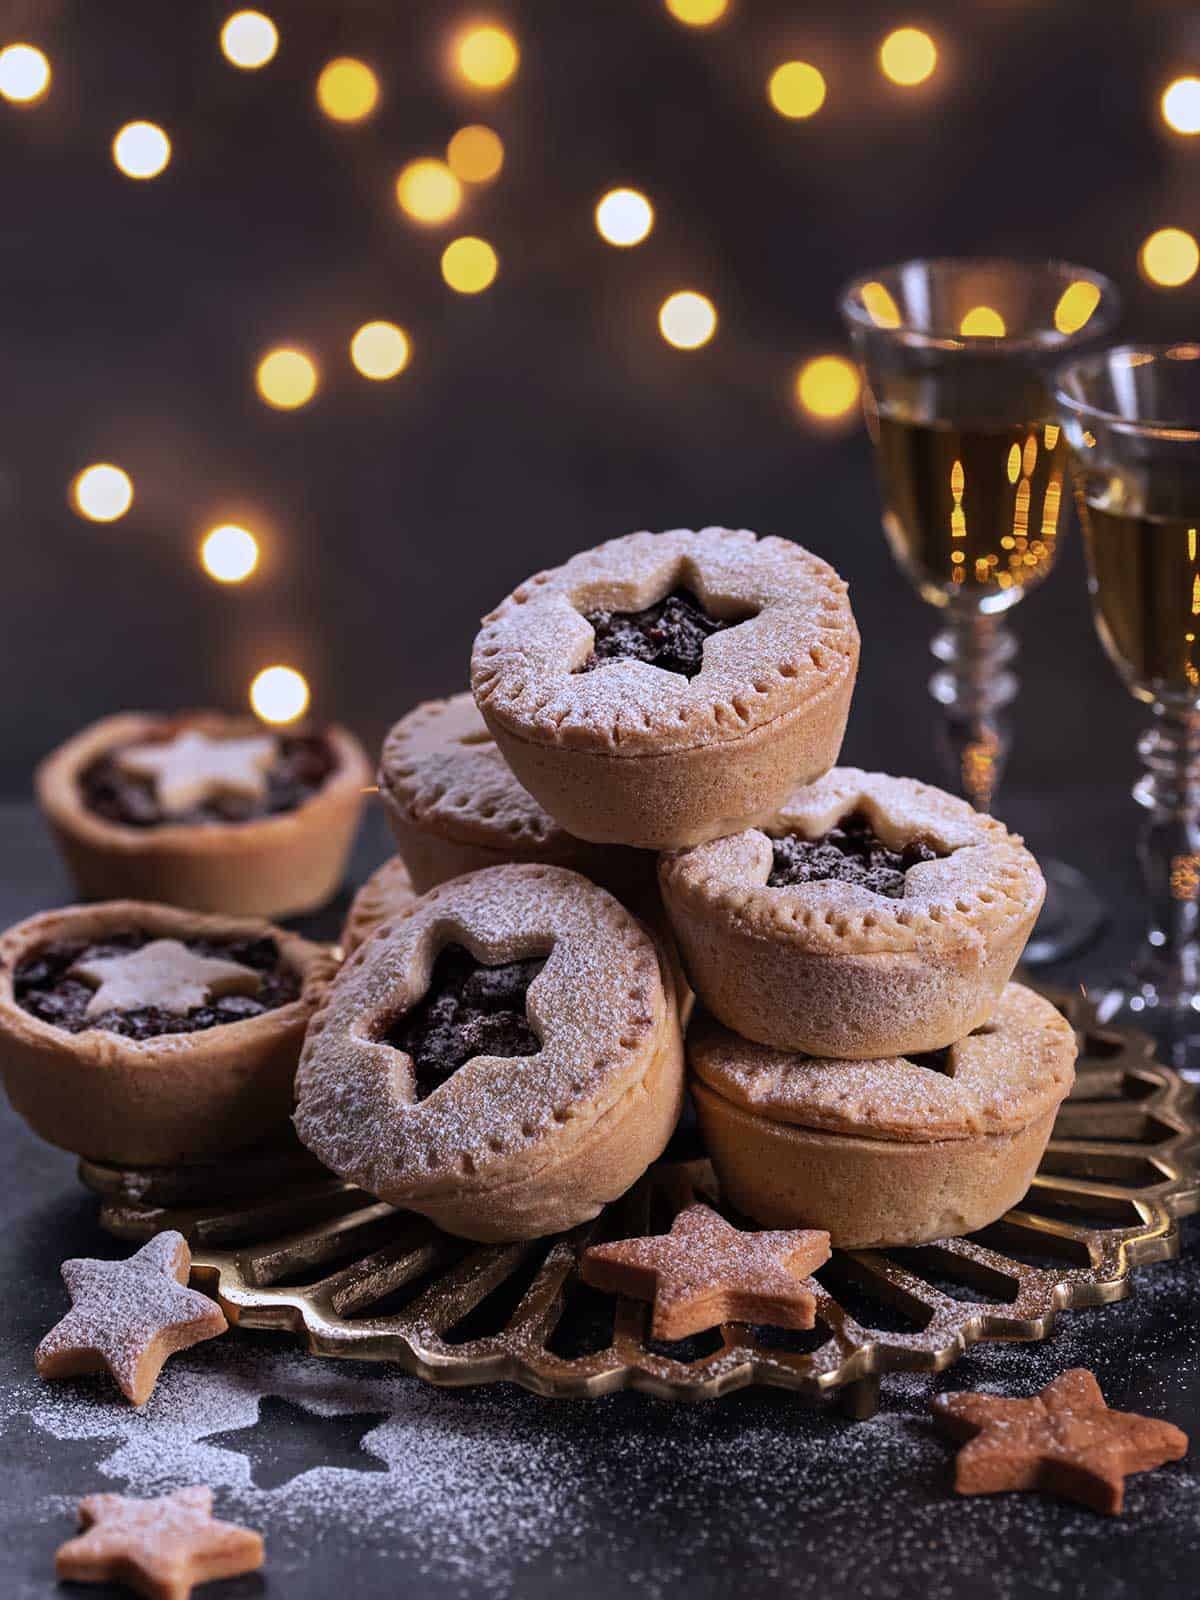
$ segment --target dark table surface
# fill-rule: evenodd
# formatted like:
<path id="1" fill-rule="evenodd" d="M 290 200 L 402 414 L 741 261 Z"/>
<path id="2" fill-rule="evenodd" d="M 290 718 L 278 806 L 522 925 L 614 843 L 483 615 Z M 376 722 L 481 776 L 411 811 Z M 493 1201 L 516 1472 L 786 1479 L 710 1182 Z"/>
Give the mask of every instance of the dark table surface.
<path id="1" fill-rule="evenodd" d="M 934 1389 L 983 1386 L 1027 1394 L 1072 1364 L 1093 1367 L 1111 1405 L 1168 1418 L 1200 1436 L 1200 1258 L 1191 1226 L 1180 1261 L 1139 1271 L 1135 1296 L 1118 1306 L 1066 1315 L 1046 1344 L 979 1347 L 943 1377 L 888 1379 L 879 1415 L 865 1423 L 807 1410 L 782 1392 L 747 1392 L 694 1408 L 624 1394 L 592 1403 L 542 1400 L 506 1385 L 442 1393 L 384 1366 L 319 1360 L 288 1338 L 238 1331 L 173 1359 L 146 1409 L 136 1414 L 99 1380 L 44 1386 L 32 1371 L 33 1346 L 66 1306 L 57 1268 L 67 1255 L 123 1253 L 98 1227 L 94 1201 L 76 1184 L 71 1157 L 38 1143 L 6 1108 L 0 1112 L 0 1177 L 5 1225 L 0 1235 L 0 1421 L 6 1484 L 0 1496 L 0 1593 L 17 1600 L 53 1593 L 53 1549 L 73 1529 L 75 1500 L 96 1489 L 148 1494 L 195 1481 L 213 1486 L 219 1513 L 262 1529 L 269 1549 L 266 1573 L 211 1587 L 212 1600 L 261 1595 L 322 1600 L 339 1588 L 354 1595 L 708 1596 L 738 1588 L 746 1600 L 785 1592 L 867 1600 L 952 1596 L 1195 1596 L 1200 1555 L 1200 1475 L 1193 1459 L 1129 1481 L 1126 1515 L 1112 1520 L 1032 1495 L 957 1500 L 949 1490 L 951 1453 L 927 1422 Z M 1000 809 L 1035 838 L 1057 833 L 1116 910 L 1105 944 L 1053 977 L 1067 979 L 1128 954 L 1137 931 L 1136 889 L 1125 843 L 1133 809 L 1121 792 L 1081 787 L 1036 796 L 1014 789 Z M 0 805 L 0 919 L 5 923 L 69 898 L 68 886 L 29 806 Z M 387 849 L 378 818 L 369 819 L 354 865 L 360 877 Z"/>

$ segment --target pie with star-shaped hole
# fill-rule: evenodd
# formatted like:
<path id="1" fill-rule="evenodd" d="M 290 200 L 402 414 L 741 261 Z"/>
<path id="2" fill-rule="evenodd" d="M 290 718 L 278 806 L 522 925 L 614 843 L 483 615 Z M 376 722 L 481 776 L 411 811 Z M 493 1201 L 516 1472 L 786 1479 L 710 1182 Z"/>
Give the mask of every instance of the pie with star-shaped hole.
<path id="1" fill-rule="evenodd" d="M 224 1153 L 285 1131 L 292 1104 L 292 1084 L 307 1022 L 334 963 L 324 948 L 260 920 L 201 914 L 151 903 L 109 902 L 42 913 L 10 928 L 0 939 L 0 1067 L 10 1101 L 42 1138 L 94 1161 L 155 1166 Z"/>
<path id="2" fill-rule="evenodd" d="M 569 834 L 598 843 L 662 849 L 686 846 L 741 830 L 773 815 L 793 786 L 818 778 L 837 759 L 857 669 L 859 642 L 844 583 L 828 565 L 789 540 L 712 527 L 617 538 L 526 581 L 485 618 L 472 653 L 472 690 L 484 720 L 520 783 Z"/>
<path id="3" fill-rule="evenodd" d="M 370 778 L 369 764 L 357 740 L 343 728 L 273 730 L 245 718 L 200 711 L 177 716 L 131 713 L 101 719 L 66 742 L 42 762 L 35 779 L 38 798 L 81 894 L 90 898 L 138 898 L 239 915 L 289 916 L 317 908 L 338 891 Z"/>

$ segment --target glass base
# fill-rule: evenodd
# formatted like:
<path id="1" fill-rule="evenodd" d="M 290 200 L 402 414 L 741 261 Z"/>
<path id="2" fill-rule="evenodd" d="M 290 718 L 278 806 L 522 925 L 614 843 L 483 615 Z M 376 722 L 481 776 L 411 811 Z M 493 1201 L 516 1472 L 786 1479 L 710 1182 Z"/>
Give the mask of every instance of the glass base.
<path id="1" fill-rule="evenodd" d="M 1022 957 L 1022 964 L 1029 967 L 1047 965 L 1078 953 L 1097 938 L 1107 922 L 1106 908 L 1085 876 L 1075 868 L 1057 860 L 1038 857 L 1047 886 L 1046 900 Z"/>
<path id="2" fill-rule="evenodd" d="M 1192 1083 L 1200 1083 L 1200 991 L 1194 982 L 1184 982 L 1176 970 L 1149 951 L 1126 972 L 1104 976 L 1086 985 L 1086 992 L 1096 1008 L 1099 1022 L 1138 1027 L 1155 1039 L 1160 1059 Z"/>

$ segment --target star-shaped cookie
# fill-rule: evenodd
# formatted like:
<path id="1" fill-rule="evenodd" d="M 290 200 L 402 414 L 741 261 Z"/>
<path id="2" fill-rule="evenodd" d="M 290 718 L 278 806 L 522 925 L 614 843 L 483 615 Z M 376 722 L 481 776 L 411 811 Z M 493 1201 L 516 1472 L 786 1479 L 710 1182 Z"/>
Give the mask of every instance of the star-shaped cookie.
<path id="1" fill-rule="evenodd" d="M 829 1234 L 818 1230 L 741 1232 L 705 1204 L 692 1204 L 677 1216 L 668 1234 L 590 1247 L 583 1255 L 580 1271 L 584 1281 L 601 1290 L 653 1301 L 652 1337 L 666 1341 L 682 1339 L 725 1321 L 752 1322 L 793 1329 L 811 1329 L 815 1319 L 815 1296 L 805 1278 L 830 1257 Z"/>
<path id="2" fill-rule="evenodd" d="M 88 1016 L 153 1008 L 181 1015 L 222 995 L 256 993 L 262 977 L 256 970 L 238 962 L 198 955 L 177 939 L 157 939 L 128 954 L 77 961 L 70 969 L 70 975 L 96 986 L 85 1012 Z"/>
<path id="3" fill-rule="evenodd" d="M 112 1262 L 83 1258 L 64 1261 L 61 1271 L 72 1300 L 72 1310 L 44 1336 L 35 1353 L 35 1366 L 44 1379 L 64 1378 L 108 1370 L 130 1402 L 139 1407 L 149 1398 L 164 1363 L 171 1354 L 224 1332 L 228 1324 L 219 1307 L 208 1297 L 187 1287 L 191 1256 L 183 1235 L 169 1230 L 157 1235 L 129 1259 Z"/>
<path id="4" fill-rule="evenodd" d="M 207 1488 L 194 1485 L 148 1501 L 110 1493 L 91 1495 L 80 1501 L 79 1515 L 82 1533 L 58 1547 L 55 1572 L 61 1581 L 88 1583 L 121 1582 L 149 1600 L 188 1600 L 195 1585 L 256 1571 L 264 1564 L 264 1543 L 258 1532 L 212 1517 L 212 1492 Z"/>
<path id="5" fill-rule="evenodd" d="M 1124 1477 L 1180 1458 L 1187 1452 L 1188 1437 L 1171 1423 L 1108 1409 L 1095 1376 L 1086 1368 L 1066 1370 L 1038 1394 L 1028 1398 L 1006 1398 L 974 1393 L 952 1393 L 936 1396 L 932 1402 L 935 1419 L 944 1432 L 965 1443 L 956 1460 L 955 1490 L 962 1494 L 981 1494 L 1013 1490 L 1038 1490 L 1074 1501 L 1101 1512 L 1118 1515 L 1123 1507 Z"/>
<path id="6" fill-rule="evenodd" d="M 266 735 L 235 738 L 213 739 L 195 730 L 184 730 L 170 740 L 129 747 L 116 753 L 115 762 L 127 774 L 151 779 L 158 804 L 166 815 L 180 815 L 213 797 L 228 795 L 258 800 L 267 792 L 266 773 L 277 756 L 276 739 Z"/>

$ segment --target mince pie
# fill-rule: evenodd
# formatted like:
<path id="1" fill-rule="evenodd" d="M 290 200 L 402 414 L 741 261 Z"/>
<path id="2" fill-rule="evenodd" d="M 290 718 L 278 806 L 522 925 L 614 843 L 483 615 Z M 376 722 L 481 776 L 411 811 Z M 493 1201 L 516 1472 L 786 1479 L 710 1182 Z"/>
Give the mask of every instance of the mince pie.
<path id="1" fill-rule="evenodd" d="M 758 827 L 661 859 L 659 869 L 663 895 L 691 985 L 708 1011 L 748 1039 L 813 1055 L 862 1059 L 938 1049 L 961 1038 L 990 1015 L 1020 955 L 1043 900 L 1044 883 L 1036 862 L 1017 837 L 961 799 L 912 780 L 838 767 L 814 784 L 795 790 L 777 812 Z"/>
<path id="2" fill-rule="evenodd" d="M 468 692 L 447 699 L 420 704 L 395 724 L 385 741 L 378 777 L 379 790 L 401 853 L 418 893 L 470 870 L 520 861 L 544 862 L 573 869 L 625 897 L 641 884 L 653 888 L 655 864 L 650 856 L 615 846 L 589 844 L 568 834 L 520 785 L 503 758 Z"/>
<path id="3" fill-rule="evenodd" d="M 483 718 L 520 783 L 572 835 L 598 843 L 664 849 L 691 845 L 743 829 L 771 817 L 793 787 L 819 777 L 837 759 L 857 669 L 858 637 L 844 583 L 828 565 L 794 543 L 741 530 L 707 528 L 618 538 L 529 579 L 484 620 L 472 654 L 472 688 Z"/>
<path id="4" fill-rule="evenodd" d="M 834 1060 L 795 1055 L 742 1039 L 703 1013 L 694 1018 L 687 1038 L 690 1079 L 706 1144 L 725 1196 L 741 1211 L 769 1228 L 827 1229 L 834 1247 L 853 1249 L 903 1245 L 967 1234 L 996 1220 L 1023 1197 L 1043 1155 L 1057 1110 L 1073 1083 L 1076 1040 L 1072 1027 L 1048 1000 L 1017 984 L 1008 984 L 987 1022 L 942 1052 L 876 1060 Z"/>
<path id="5" fill-rule="evenodd" d="M 47 1140 L 95 1161 L 153 1166 L 222 1154 L 284 1130 L 292 1104 L 292 1082 L 313 1000 L 332 964 L 324 949 L 262 921 L 205 915 L 151 903 L 110 902 L 43 913 L 12 927 L 0 940 L 0 1069 L 13 1107 Z"/>
<path id="6" fill-rule="evenodd" d="M 354 896 L 341 931 L 340 943 L 343 954 L 349 956 L 384 921 L 403 911 L 418 897 L 403 858 L 397 855 L 389 859 L 370 876 Z"/>
<path id="7" fill-rule="evenodd" d="M 297 1077 L 296 1127 L 303 1142 L 335 1173 L 394 1205 L 423 1213 L 448 1232 L 479 1240 L 525 1239 L 565 1229 L 595 1216 L 605 1204 L 625 1192 L 661 1153 L 678 1119 L 682 1097 L 682 1047 L 674 990 L 662 954 L 649 934 L 608 892 L 562 867 L 519 864 L 487 869 L 436 887 L 375 929 L 339 971 L 310 1027 Z"/>
<path id="8" fill-rule="evenodd" d="M 239 915 L 291 915 L 318 908 L 338 890 L 370 777 L 366 757 L 354 737 L 339 727 L 302 731 L 268 729 L 248 719 L 203 712 L 178 716 L 132 713 L 103 719 L 69 740 L 42 763 L 36 781 L 38 797 L 81 893 L 91 898 L 129 897 Z"/>

